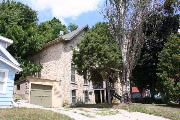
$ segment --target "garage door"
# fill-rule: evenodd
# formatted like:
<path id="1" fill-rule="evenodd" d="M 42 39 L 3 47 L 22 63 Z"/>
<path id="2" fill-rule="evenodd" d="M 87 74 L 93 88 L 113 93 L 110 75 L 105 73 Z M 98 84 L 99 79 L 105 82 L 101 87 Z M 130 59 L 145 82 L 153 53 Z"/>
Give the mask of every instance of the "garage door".
<path id="1" fill-rule="evenodd" d="M 52 86 L 40 85 L 35 84 L 31 84 L 31 88 L 30 103 L 33 104 L 34 104 L 46 107 L 51 107 L 52 105 Z"/>

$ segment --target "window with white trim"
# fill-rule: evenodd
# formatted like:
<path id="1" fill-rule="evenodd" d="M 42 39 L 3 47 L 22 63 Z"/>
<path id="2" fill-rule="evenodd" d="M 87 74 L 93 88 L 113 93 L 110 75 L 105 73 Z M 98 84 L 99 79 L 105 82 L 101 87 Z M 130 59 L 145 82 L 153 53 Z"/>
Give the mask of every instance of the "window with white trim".
<path id="1" fill-rule="evenodd" d="M 89 95 L 87 90 L 84 91 L 85 103 L 88 103 L 89 99 Z"/>
<path id="2" fill-rule="evenodd" d="M 71 64 L 71 83 L 75 83 L 75 65 Z"/>
<path id="3" fill-rule="evenodd" d="M 0 69 L 0 93 L 5 93 L 6 89 L 7 80 L 8 76 L 8 72 L 9 71 L 5 70 Z"/>
<path id="4" fill-rule="evenodd" d="M 90 77 L 90 73 L 88 71 L 87 74 L 84 78 L 84 85 L 88 85 L 89 81 L 88 81 Z"/>
<path id="5" fill-rule="evenodd" d="M 84 81 L 84 85 L 88 85 L 88 81 L 85 77 Z"/>
<path id="6" fill-rule="evenodd" d="M 75 104 L 76 102 L 76 90 L 72 90 L 72 103 Z"/>

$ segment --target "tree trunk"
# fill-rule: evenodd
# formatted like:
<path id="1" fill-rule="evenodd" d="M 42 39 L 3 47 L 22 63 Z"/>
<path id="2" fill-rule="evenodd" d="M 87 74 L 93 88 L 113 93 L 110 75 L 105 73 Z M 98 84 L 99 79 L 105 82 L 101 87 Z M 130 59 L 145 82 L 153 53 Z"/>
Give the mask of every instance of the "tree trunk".
<path id="1" fill-rule="evenodd" d="M 108 83 L 110 81 L 106 81 L 106 87 L 108 99 L 108 104 L 112 104 L 110 91 L 110 87 Z"/>
<path id="2" fill-rule="evenodd" d="M 123 73 L 123 77 L 121 78 L 123 78 L 122 83 L 122 98 L 123 96 L 122 101 L 124 103 L 126 103 L 131 101 L 130 85 L 130 81 L 129 76 L 130 78 L 130 74 L 129 70 L 125 70 Z"/>
<path id="3" fill-rule="evenodd" d="M 123 37 L 124 38 L 123 43 L 121 46 L 122 54 L 123 58 L 122 56 L 123 67 L 122 82 L 122 90 L 123 94 L 122 97 L 123 95 L 123 100 L 121 100 L 125 103 L 129 102 L 130 100 L 130 95 L 131 97 L 130 92 L 130 78 L 129 80 L 130 76 L 130 69 L 129 65 L 130 67 L 129 59 L 128 46 L 128 42 L 129 42 L 128 38 L 126 34 L 124 34 Z"/>

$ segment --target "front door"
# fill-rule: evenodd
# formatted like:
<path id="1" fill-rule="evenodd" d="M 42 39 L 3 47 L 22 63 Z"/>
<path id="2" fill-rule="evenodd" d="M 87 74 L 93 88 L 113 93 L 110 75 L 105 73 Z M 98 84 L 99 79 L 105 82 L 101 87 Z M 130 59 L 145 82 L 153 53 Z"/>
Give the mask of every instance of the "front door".
<path id="1" fill-rule="evenodd" d="M 96 104 L 100 103 L 104 103 L 105 101 L 105 99 L 104 90 L 96 90 L 94 91 L 95 95 L 95 100 Z"/>

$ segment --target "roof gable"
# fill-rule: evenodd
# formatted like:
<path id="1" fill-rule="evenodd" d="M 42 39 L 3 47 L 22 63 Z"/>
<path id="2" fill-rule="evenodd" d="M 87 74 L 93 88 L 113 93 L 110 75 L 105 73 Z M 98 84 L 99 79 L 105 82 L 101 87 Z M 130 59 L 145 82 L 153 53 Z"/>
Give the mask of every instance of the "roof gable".
<path id="1" fill-rule="evenodd" d="M 23 70 L 18 66 L 15 65 L 11 62 L 7 60 L 0 56 L 0 61 L 1 61 L 6 64 L 15 69 L 19 72 Z"/>
<path id="2" fill-rule="evenodd" d="M 62 36 L 63 39 L 66 40 L 71 40 L 75 37 L 82 31 L 87 28 L 88 28 L 88 26 L 84 26 L 84 27 L 79 28 L 69 33 Z"/>
<path id="3" fill-rule="evenodd" d="M 16 60 L 5 48 L 0 45 L 0 50 L 12 63 L 18 66 L 20 66 L 20 65 Z"/>
<path id="4" fill-rule="evenodd" d="M 0 36 L 0 40 L 6 43 L 7 43 L 7 47 L 13 43 L 13 41 L 9 39 L 2 36 Z"/>
<path id="5" fill-rule="evenodd" d="M 78 35 L 83 31 L 88 29 L 88 28 L 87 24 L 86 26 L 79 28 L 69 33 L 59 37 L 54 40 L 51 41 L 45 44 L 43 48 L 46 48 L 58 43 L 64 41 L 70 41 L 74 39 L 72 38 L 74 38 Z"/>

